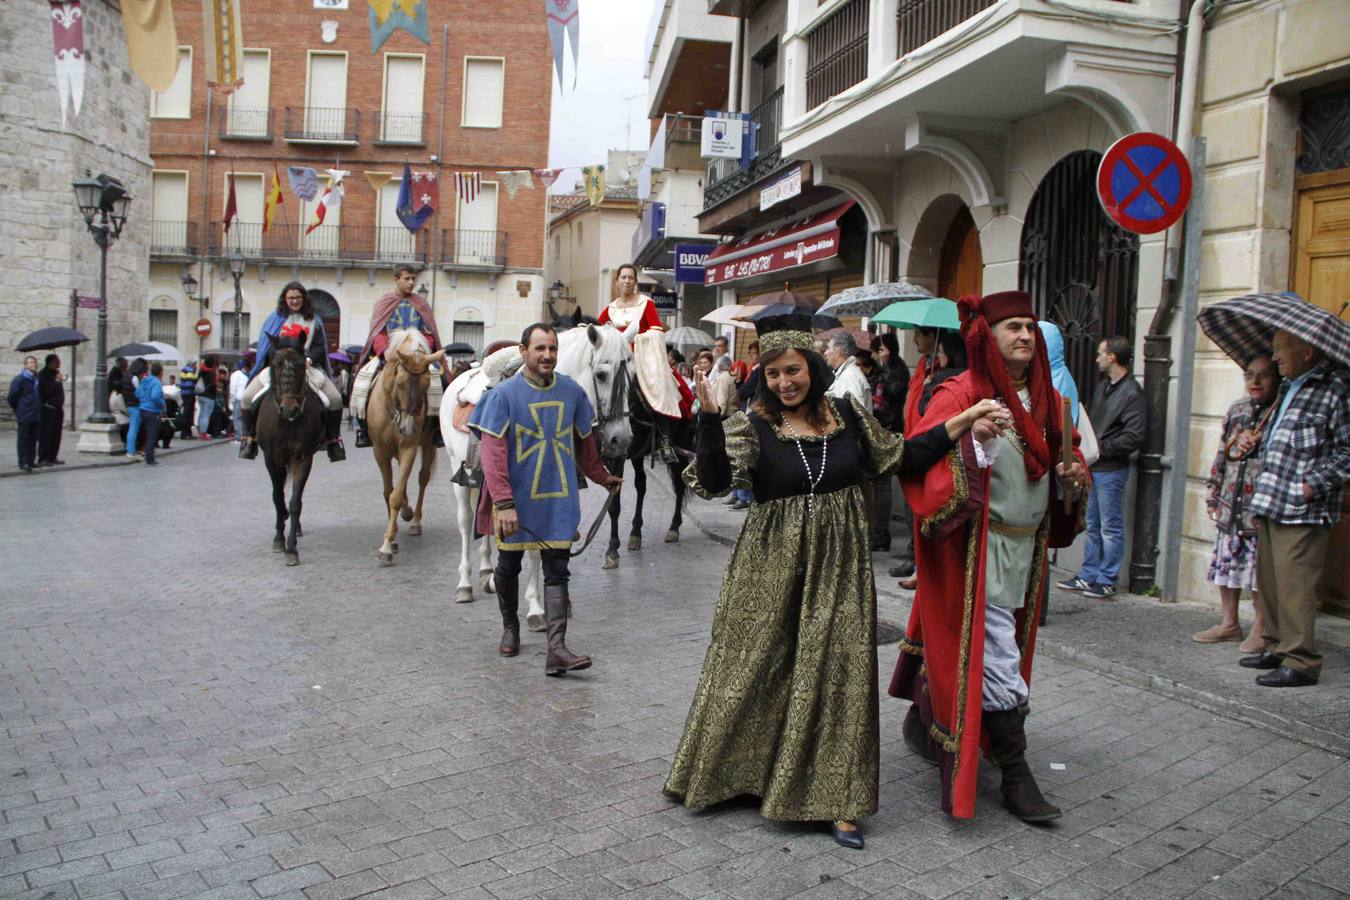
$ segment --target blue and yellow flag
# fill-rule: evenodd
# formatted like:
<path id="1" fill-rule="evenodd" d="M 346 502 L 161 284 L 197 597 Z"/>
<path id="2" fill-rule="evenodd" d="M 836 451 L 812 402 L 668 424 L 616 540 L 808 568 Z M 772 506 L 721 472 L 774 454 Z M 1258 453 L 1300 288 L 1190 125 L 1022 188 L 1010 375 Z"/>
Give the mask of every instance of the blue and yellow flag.
<path id="1" fill-rule="evenodd" d="M 426 0 L 368 0 L 372 53 L 376 52 L 395 30 L 401 28 L 409 32 L 424 43 L 429 43 L 429 31 Z"/>

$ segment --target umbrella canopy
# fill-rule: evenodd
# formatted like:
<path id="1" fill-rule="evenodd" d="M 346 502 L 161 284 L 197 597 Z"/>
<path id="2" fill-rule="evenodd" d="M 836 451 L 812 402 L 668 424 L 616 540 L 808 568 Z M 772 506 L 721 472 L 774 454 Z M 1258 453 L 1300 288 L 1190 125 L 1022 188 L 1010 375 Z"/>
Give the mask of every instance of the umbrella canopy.
<path id="1" fill-rule="evenodd" d="M 710 322 L 717 324 L 729 325 L 740 328 L 753 328 L 753 325 L 739 318 L 747 312 L 747 306 L 735 304 L 717 308 L 701 318 L 701 321 Z"/>
<path id="2" fill-rule="evenodd" d="M 709 348 L 713 346 L 714 338 L 701 329 L 689 326 L 684 326 L 668 332 L 665 337 L 667 345 L 681 347 Z"/>
<path id="3" fill-rule="evenodd" d="M 254 355 L 256 351 L 253 349 L 248 349 L 242 350 L 226 348 L 205 349 L 201 354 L 203 359 L 208 356 L 213 356 L 226 359 L 235 359 L 244 358 Z"/>
<path id="4" fill-rule="evenodd" d="M 817 333 L 815 337 L 826 341 L 838 334 L 848 334 L 853 338 L 858 348 L 871 351 L 875 336 L 864 330 L 856 328 L 834 327 Z"/>
<path id="5" fill-rule="evenodd" d="M 1205 334 L 1231 358 L 1243 366 L 1254 354 L 1271 352 L 1274 333 L 1278 330 L 1287 331 L 1323 352 L 1329 359 L 1342 366 L 1350 366 L 1350 325 L 1328 311 L 1309 302 L 1293 293 L 1262 293 L 1246 295 L 1215 303 L 1201 310 L 1197 318 Z"/>
<path id="6" fill-rule="evenodd" d="M 363 345 L 357 344 L 348 344 L 350 345 L 345 345 L 340 348 L 342 351 L 353 357 L 355 357 L 359 355 L 363 349 Z"/>
<path id="7" fill-rule="evenodd" d="M 138 354 L 148 361 L 159 361 L 181 365 L 185 360 L 184 356 L 175 346 L 162 342 L 150 341 L 146 344 L 152 348 L 154 352 Z"/>
<path id="8" fill-rule="evenodd" d="M 474 356 L 477 352 L 470 344 L 463 342 L 455 342 L 445 346 L 446 356 Z M 359 353 L 360 348 L 356 351 Z"/>
<path id="9" fill-rule="evenodd" d="M 73 346 L 87 341 L 88 337 L 76 330 L 64 327 L 49 327 L 32 332 L 23 338 L 17 345 L 15 349 L 21 352 L 41 350 L 49 350 L 67 346 Z"/>
<path id="10" fill-rule="evenodd" d="M 819 312 L 842 316 L 872 317 L 886 307 L 895 302 L 933 298 L 933 294 L 921 287 L 905 281 L 866 285 L 847 289 L 831 296 L 820 308 Z"/>
<path id="11" fill-rule="evenodd" d="M 953 301 L 943 298 L 926 299 L 895 302 L 872 317 L 872 321 L 878 324 L 886 324 L 902 329 L 933 328 L 955 330 L 959 330 L 960 322 L 957 304 Z"/>
<path id="12" fill-rule="evenodd" d="M 156 347 L 149 343 L 139 342 L 132 342 L 118 347 L 111 350 L 107 353 L 108 358 L 123 357 L 132 358 L 146 356 L 158 352 Z"/>
<path id="13" fill-rule="evenodd" d="M 328 359 L 333 362 L 346 365 L 350 365 L 352 361 L 349 355 L 341 351 L 333 351 L 328 354 Z"/>
<path id="14" fill-rule="evenodd" d="M 786 290 L 759 295 L 747 301 L 744 305 L 753 313 L 758 313 L 757 307 L 782 306 L 788 306 L 793 307 L 795 312 L 804 310 L 814 313 L 819 305 L 815 300 L 807 296 Z"/>

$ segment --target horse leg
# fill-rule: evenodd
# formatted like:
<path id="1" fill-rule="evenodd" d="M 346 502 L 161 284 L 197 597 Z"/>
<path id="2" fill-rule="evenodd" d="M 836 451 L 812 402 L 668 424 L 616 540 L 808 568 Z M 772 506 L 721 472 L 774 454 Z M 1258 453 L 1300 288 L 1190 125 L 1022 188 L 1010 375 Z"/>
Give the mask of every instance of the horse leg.
<path id="1" fill-rule="evenodd" d="M 396 540 L 398 533 L 398 519 L 400 512 L 407 504 L 407 484 L 412 472 L 412 468 L 416 460 L 417 446 L 399 448 L 397 459 L 398 469 L 393 488 L 389 496 L 388 509 L 389 516 L 383 544 L 380 553 L 389 555 L 390 565 L 392 561 L 392 555 L 398 553 L 398 544 Z"/>
<path id="2" fill-rule="evenodd" d="M 273 547 L 273 552 L 283 552 L 285 543 L 285 530 L 287 515 L 285 492 L 286 469 L 274 463 L 270 454 L 265 454 L 264 459 L 267 470 L 272 483 L 272 497 L 276 516 Z"/>
<path id="3" fill-rule="evenodd" d="M 619 557 L 619 520 L 621 504 L 621 490 L 615 493 L 609 510 L 611 528 L 611 532 L 602 567 L 604 569 L 614 569 L 618 567 Z M 624 462 L 621 458 L 606 463 L 611 473 L 622 476 Z"/>
<path id="4" fill-rule="evenodd" d="M 634 475 L 633 480 L 636 492 L 634 517 L 631 525 L 628 546 L 629 551 L 641 550 L 642 542 L 643 510 L 647 485 L 647 475 L 641 459 L 634 461 L 633 469 Z"/>
<path id="5" fill-rule="evenodd" d="M 312 467 L 313 456 L 306 456 L 291 464 L 291 497 L 289 506 L 290 522 L 291 528 L 287 538 L 285 560 L 287 566 L 294 566 L 299 564 L 297 541 L 299 534 L 303 492 Z"/>
<path id="6" fill-rule="evenodd" d="M 484 536 L 479 543 L 479 584 L 484 592 L 490 594 L 495 593 L 495 580 L 491 554 L 492 548 L 492 536 Z"/>
<path id="7" fill-rule="evenodd" d="M 422 519 L 425 497 L 434 470 L 435 460 L 435 448 L 430 439 L 429 433 L 421 452 L 421 464 L 418 477 L 419 493 L 409 532 L 412 536 L 420 536 L 422 532 Z"/>
<path id="8" fill-rule="evenodd" d="M 670 527 L 664 539 L 664 543 L 675 543 L 679 541 L 682 522 L 682 513 L 685 497 L 686 487 L 683 480 L 681 466 L 678 462 L 668 465 L 668 471 L 670 476 L 674 494 L 674 509 Z"/>
<path id="9" fill-rule="evenodd" d="M 460 560 L 458 568 L 458 581 L 455 592 L 455 602 L 472 602 L 474 598 L 470 576 L 470 553 L 474 542 L 471 503 L 471 488 L 453 483 L 452 489 L 456 514 L 457 525 L 460 537 Z"/>
<path id="10" fill-rule="evenodd" d="M 529 631 L 540 632 L 545 631 L 546 623 L 545 612 L 542 606 L 539 587 L 541 568 L 541 556 L 538 550 L 528 550 L 524 555 L 521 577 L 525 586 L 525 595 L 527 602 L 526 626 Z"/>
<path id="11" fill-rule="evenodd" d="M 388 518 L 383 541 L 377 553 L 381 566 L 389 566 L 393 564 L 393 550 L 392 536 L 396 534 L 396 508 L 391 505 L 391 498 L 393 494 L 392 466 L 395 461 L 377 444 L 375 448 L 375 456 L 381 471 L 383 482 L 383 496 Z"/>

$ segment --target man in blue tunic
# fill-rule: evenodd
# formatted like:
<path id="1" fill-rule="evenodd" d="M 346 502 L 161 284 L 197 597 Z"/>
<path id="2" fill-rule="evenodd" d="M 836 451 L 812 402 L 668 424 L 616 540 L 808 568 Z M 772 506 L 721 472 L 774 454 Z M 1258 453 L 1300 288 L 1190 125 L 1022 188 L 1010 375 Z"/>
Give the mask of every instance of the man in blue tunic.
<path id="1" fill-rule="evenodd" d="M 568 590 L 570 549 L 580 524 L 579 469 L 594 482 L 614 489 L 623 482 L 602 464 L 591 428 L 595 415 L 583 389 L 572 378 L 554 372 L 558 349 L 557 335 L 552 327 L 537 322 L 525 329 L 519 346 L 525 362 L 519 372 L 485 394 L 468 422 L 479 438 L 484 481 L 476 521 L 478 533 L 496 535 L 499 550 L 495 579 L 504 630 L 498 653 L 509 658 L 519 654 L 518 581 L 524 550 L 539 550 L 542 559 L 547 637 L 546 674 L 555 676 L 590 667 L 591 657 L 571 653 L 565 645 L 569 600 Z"/>

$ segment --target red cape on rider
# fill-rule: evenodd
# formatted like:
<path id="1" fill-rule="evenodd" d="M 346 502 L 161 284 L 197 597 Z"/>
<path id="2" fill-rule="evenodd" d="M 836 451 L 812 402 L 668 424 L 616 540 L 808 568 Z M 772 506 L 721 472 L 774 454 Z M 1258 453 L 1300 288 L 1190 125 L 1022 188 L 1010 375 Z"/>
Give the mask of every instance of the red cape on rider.
<path id="1" fill-rule="evenodd" d="M 414 292 L 405 297 L 395 291 L 385 294 L 376 301 L 372 317 L 370 332 L 356 365 L 358 371 L 372 355 L 381 355 L 388 346 L 387 324 L 399 305 L 405 301 L 409 302 L 422 319 L 422 331 L 430 338 L 431 344 L 430 350 L 434 352 L 442 346 L 439 337 L 433 312 L 428 302 L 421 295 Z"/>

